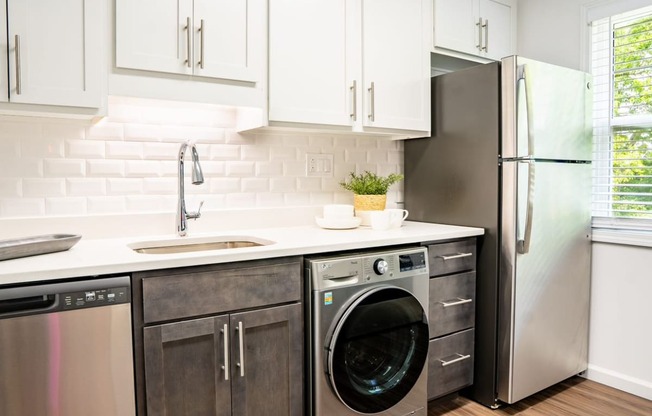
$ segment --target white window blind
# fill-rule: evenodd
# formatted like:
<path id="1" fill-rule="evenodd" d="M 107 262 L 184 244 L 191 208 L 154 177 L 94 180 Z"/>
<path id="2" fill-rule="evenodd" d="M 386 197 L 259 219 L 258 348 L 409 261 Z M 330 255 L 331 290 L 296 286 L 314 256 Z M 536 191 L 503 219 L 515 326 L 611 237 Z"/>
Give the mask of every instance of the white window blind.
<path id="1" fill-rule="evenodd" d="M 594 106 L 594 157 L 593 216 L 604 218 L 603 223 L 617 224 L 619 228 L 652 228 L 652 26 L 652 6 L 634 11 L 609 17 L 592 22 L 592 63 Z"/>

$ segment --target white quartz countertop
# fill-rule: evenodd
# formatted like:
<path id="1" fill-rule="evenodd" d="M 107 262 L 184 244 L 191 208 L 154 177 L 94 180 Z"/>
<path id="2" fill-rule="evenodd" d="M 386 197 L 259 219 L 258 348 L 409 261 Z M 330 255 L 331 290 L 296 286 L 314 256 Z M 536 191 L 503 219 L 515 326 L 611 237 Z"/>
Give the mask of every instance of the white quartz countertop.
<path id="1" fill-rule="evenodd" d="M 322 229 L 315 225 L 273 228 L 241 229 L 232 232 L 194 233 L 187 237 L 178 237 L 170 234 L 166 235 L 120 238 L 83 239 L 67 251 L 9 260 L 0 261 L 0 285 L 4 285 L 130 272 L 260 259 L 287 256 L 304 255 L 414 243 L 436 241 L 481 235 L 484 229 L 476 228 L 406 221 L 401 228 L 384 231 L 373 230 L 367 227 L 345 230 L 332 230 Z M 273 244 L 253 247 L 169 254 L 142 254 L 134 251 L 127 245 L 147 241 L 186 239 L 201 241 L 209 238 L 222 238 L 233 240 L 243 237 L 270 240 Z"/>

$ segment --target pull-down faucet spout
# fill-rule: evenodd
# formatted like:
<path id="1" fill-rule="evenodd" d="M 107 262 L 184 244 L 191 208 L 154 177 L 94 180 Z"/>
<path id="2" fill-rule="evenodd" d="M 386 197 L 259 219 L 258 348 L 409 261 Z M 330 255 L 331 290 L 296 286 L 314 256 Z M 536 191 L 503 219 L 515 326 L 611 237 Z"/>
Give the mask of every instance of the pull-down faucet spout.
<path id="1" fill-rule="evenodd" d="M 184 164 L 184 157 L 187 149 L 190 149 L 192 157 L 192 184 L 197 185 L 204 183 L 204 178 L 199 161 L 199 157 L 194 143 L 188 141 L 181 144 L 178 157 L 178 205 L 176 223 L 178 236 L 185 236 L 187 233 L 187 219 L 196 219 L 201 217 L 202 200 L 196 212 L 187 212 L 185 204 L 184 179 L 185 175 Z"/>

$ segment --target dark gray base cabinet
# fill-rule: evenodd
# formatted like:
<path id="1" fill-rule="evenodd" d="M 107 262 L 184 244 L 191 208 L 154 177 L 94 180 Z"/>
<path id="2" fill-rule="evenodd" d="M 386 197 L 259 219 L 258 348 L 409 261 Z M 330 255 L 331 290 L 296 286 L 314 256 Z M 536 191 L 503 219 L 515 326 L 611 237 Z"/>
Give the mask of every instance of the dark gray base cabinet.
<path id="1" fill-rule="evenodd" d="M 476 277 L 476 238 L 428 245 L 430 275 L 429 296 L 429 327 L 430 335 L 428 369 L 428 401 L 461 389 L 473 384 L 475 301 Z"/>
<path id="2" fill-rule="evenodd" d="M 136 335 L 137 391 L 139 415 L 158 416 L 302 415 L 303 411 L 303 310 L 300 302 L 301 286 L 301 260 L 294 258 L 250 262 L 226 265 L 204 266 L 157 272 L 138 273 L 133 276 L 143 291 L 142 313 L 143 321 L 135 325 Z M 156 322 L 162 316 L 164 320 L 182 318 L 171 322 Z M 186 316 L 204 312 L 210 316 Z"/>

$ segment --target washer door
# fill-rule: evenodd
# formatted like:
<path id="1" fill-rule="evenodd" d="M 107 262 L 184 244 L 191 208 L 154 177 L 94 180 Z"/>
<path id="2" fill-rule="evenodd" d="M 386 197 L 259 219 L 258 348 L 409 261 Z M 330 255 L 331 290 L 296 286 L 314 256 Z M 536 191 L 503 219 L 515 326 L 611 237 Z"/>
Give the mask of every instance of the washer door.
<path id="1" fill-rule="evenodd" d="M 396 287 L 377 287 L 366 292 L 350 305 L 338 323 L 331 339 L 327 362 L 331 384 L 341 401 L 352 410 L 362 413 L 376 413 L 389 409 L 403 399 L 411 390 L 420 376 L 426 362 L 429 338 L 427 315 L 418 300 L 407 291 Z"/>

